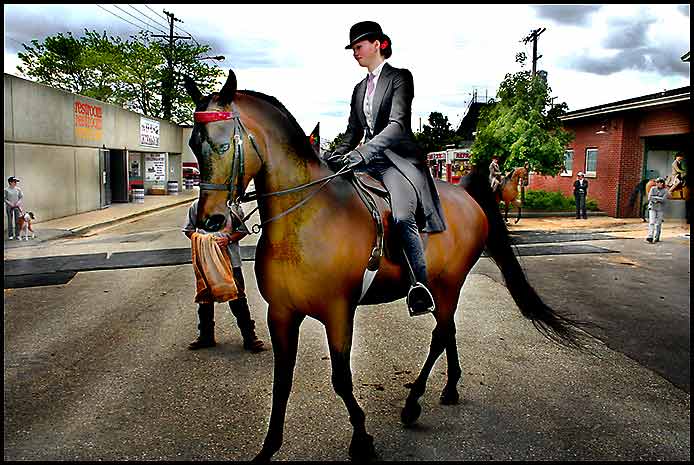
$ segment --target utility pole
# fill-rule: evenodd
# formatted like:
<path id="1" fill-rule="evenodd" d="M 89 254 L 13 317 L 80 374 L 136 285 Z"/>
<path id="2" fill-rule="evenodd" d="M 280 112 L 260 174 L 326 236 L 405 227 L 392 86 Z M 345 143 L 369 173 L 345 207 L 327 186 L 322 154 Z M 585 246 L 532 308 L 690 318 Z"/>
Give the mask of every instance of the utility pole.
<path id="1" fill-rule="evenodd" d="M 532 31 L 527 37 L 523 39 L 523 42 L 527 44 L 529 41 L 533 40 L 533 48 L 532 71 L 532 78 L 534 78 L 536 74 L 536 68 L 537 62 L 542 55 L 537 56 L 537 42 L 539 35 L 546 31 L 546 28 L 539 28 Z"/>
<path id="2" fill-rule="evenodd" d="M 174 36 L 174 22 L 184 22 L 173 15 L 175 14 L 163 10 L 164 14 L 169 17 L 170 28 L 170 32 L 168 36 L 164 35 L 153 35 L 152 37 L 169 38 L 169 47 L 167 55 L 167 61 L 168 69 L 163 81 L 162 82 L 162 100 L 163 118 L 169 120 L 172 114 L 172 107 L 173 95 L 175 88 L 175 83 L 173 66 L 174 48 L 176 39 L 190 39 L 191 37 Z"/>

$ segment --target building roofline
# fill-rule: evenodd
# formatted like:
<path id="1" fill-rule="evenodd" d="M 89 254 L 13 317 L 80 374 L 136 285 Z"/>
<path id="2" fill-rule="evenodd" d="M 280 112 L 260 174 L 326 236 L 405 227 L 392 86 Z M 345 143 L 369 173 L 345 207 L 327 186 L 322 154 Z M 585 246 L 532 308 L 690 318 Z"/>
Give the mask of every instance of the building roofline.
<path id="1" fill-rule="evenodd" d="M 599 115 L 636 109 L 673 103 L 690 100 L 691 92 L 691 85 L 679 88 L 665 91 L 634 98 L 619 101 L 569 112 L 559 118 L 563 121 L 584 118 Z"/>

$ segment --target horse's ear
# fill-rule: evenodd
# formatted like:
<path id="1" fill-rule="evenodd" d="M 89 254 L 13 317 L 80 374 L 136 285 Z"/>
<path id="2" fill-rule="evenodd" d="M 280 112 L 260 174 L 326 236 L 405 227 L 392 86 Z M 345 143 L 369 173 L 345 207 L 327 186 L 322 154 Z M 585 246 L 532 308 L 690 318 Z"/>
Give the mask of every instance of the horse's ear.
<path id="1" fill-rule="evenodd" d="M 184 76 L 184 86 L 186 90 L 192 99 L 195 105 L 197 106 L 201 100 L 202 95 L 197 86 L 194 80 L 188 76 Z"/>
<path id="2" fill-rule="evenodd" d="M 236 92 L 237 88 L 237 82 L 236 77 L 233 71 L 234 70 L 230 70 L 227 80 L 219 94 L 218 98 L 218 102 L 222 105 L 226 105 L 231 103 Z"/>

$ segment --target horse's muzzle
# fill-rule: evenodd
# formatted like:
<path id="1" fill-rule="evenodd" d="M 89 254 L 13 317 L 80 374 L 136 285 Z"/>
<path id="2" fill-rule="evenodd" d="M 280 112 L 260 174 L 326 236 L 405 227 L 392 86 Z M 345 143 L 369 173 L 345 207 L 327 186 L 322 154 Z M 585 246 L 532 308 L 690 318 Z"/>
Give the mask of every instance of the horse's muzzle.
<path id="1" fill-rule="evenodd" d="M 221 214 L 215 214 L 210 216 L 203 221 L 202 228 L 207 231 L 211 232 L 215 232 L 221 230 L 225 226 L 226 222 L 226 217 Z"/>

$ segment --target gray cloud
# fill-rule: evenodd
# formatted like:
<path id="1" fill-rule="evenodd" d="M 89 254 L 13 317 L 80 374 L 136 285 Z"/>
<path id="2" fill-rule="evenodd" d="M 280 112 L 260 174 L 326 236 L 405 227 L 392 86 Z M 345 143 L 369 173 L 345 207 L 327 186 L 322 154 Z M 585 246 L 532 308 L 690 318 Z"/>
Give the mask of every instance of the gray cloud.
<path id="1" fill-rule="evenodd" d="M 647 41 L 647 33 L 650 25 L 656 22 L 656 18 L 644 17 L 639 18 L 613 19 L 608 22 L 608 35 L 603 42 L 604 47 L 614 49 L 634 49 L 646 45 Z"/>
<path id="2" fill-rule="evenodd" d="M 677 8 L 682 14 L 688 17 L 690 16 L 690 6 L 688 5 L 678 5 Z"/>
<path id="3" fill-rule="evenodd" d="M 5 49 L 10 52 L 24 51 L 21 42 L 29 45 L 33 39 L 42 42 L 47 37 L 62 33 L 66 36 L 69 31 L 75 37 L 81 37 L 84 33 L 85 28 L 89 30 L 95 30 L 100 33 L 106 32 L 108 36 L 120 38 L 124 40 L 137 33 L 139 29 L 114 17 L 115 24 L 101 22 L 95 15 L 87 22 L 77 16 L 65 15 L 65 8 L 42 6 L 42 8 L 55 8 L 54 14 L 38 14 L 32 11 L 14 9 L 9 5 L 5 5 L 5 37 L 8 39 L 5 44 Z M 92 5 L 95 11 L 99 9 L 96 5 Z"/>
<path id="4" fill-rule="evenodd" d="M 602 7 L 598 5 L 541 5 L 539 6 L 532 6 L 535 10 L 539 18 L 552 20 L 560 24 L 566 25 L 583 26 L 590 24 L 590 15 L 598 10 Z"/>
<path id="5" fill-rule="evenodd" d="M 689 65 L 682 62 L 680 58 L 683 52 L 688 50 L 689 45 L 686 40 L 676 43 L 668 43 L 660 42 L 656 44 L 649 43 L 648 36 L 649 27 L 658 21 L 643 10 L 639 17 L 627 18 L 617 18 L 609 20 L 608 27 L 608 35 L 603 39 L 602 44 L 605 48 L 616 51 L 615 55 L 608 57 L 594 57 L 586 53 L 571 57 L 565 65 L 569 68 L 599 75 L 608 75 L 625 70 L 632 70 L 646 72 L 652 72 L 662 75 L 677 75 L 689 78 Z"/>
<path id="6" fill-rule="evenodd" d="M 577 70 L 599 75 L 608 75 L 625 70 L 633 70 L 645 72 L 653 72 L 663 75 L 677 75 L 689 78 L 689 65 L 681 61 L 681 53 L 675 51 L 680 49 L 673 47 L 638 47 L 630 49 L 620 50 L 615 56 L 608 58 L 598 58 L 584 55 L 573 58 L 569 67 Z"/>

